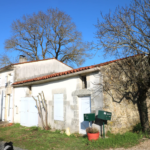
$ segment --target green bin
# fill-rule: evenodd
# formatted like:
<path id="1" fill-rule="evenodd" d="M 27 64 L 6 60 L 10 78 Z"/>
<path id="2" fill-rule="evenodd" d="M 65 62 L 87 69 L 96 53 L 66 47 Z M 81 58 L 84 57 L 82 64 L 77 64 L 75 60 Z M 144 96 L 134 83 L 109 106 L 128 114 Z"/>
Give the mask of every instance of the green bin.
<path id="1" fill-rule="evenodd" d="M 112 113 L 110 112 L 99 110 L 98 113 L 98 118 L 100 119 L 107 120 L 111 120 Z"/>
<path id="2" fill-rule="evenodd" d="M 93 121 L 95 120 L 95 113 L 90 113 L 88 114 L 84 114 L 84 121 L 90 121 L 88 122 Z"/>

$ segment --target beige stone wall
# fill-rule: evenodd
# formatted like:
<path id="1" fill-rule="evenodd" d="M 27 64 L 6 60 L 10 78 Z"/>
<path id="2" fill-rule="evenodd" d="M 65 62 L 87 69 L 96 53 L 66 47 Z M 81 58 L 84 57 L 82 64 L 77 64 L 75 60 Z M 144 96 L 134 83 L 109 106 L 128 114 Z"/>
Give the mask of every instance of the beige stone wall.
<path id="1" fill-rule="evenodd" d="M 135 105 L 129 100 L 122 99 L 124 100 L 119 103 L 115 102 L 114 102 L 110 96 L 105 92 L 103 92 L 103 110 L 110 112 L 112 112 L 112 116 L 111 121 L 107 121 L 107 125 L 105 125 L 106 131 L 111 131 L 113 133 L 124 133 L 124 132 L 132 130 L 135 125 L 140 122 L 139 115 L 136 103 Z M 101 71 L 103 75 L 103 80 L 107 80 L 105 76 L 105 72 L 108 67 L 109 66 L 104 66 L 101 70 Z M 150 121 L 150 103 L 149 96 L 147 100 L 147 105 L 149 109 L 148 111 L 149 119 Z M 117 93 L 114 93 L 113 91 L 113 96 L 114 94 L 117 98 L 118 97 Z M 115 100 L 119 100 L 118 101 L 120 100 L 116 98 Z"/>
<path id="2" fill-rule="evenodd" d="M 139 115 L 137 110 L 137 106 L 132 103 L 131 101 L 125 100 L 124 100 L 120 103 L 113 102 L 112 98 L 106 94 L 104 92 L 103 101 L 104 107 L 102 108 L 106 111 L 112 112 L 112 116 L 111 121 L 107 121 L 107 125 L 105 125 L 106 131 L 111 131 L 113 133 L 123 133 L 132 129 L 135 124 L 139 123 Z"/>

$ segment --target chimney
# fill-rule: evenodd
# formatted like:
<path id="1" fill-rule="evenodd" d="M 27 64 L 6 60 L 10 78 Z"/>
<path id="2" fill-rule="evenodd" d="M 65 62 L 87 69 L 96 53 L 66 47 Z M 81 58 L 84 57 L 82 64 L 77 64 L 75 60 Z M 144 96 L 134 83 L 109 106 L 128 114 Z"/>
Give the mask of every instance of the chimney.
<path id="1" fill-rule="evenodd" d="M 19 59 L 19 63 L 27 62 L 27 58 L 23 55 L 20 55 Z"/>

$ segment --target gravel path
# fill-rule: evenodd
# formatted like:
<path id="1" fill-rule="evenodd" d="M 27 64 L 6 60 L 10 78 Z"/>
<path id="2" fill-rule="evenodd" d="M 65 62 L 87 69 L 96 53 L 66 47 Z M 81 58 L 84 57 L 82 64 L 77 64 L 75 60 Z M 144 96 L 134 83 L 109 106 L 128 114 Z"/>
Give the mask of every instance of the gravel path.
<path id="1" fill-rule="evenodd" d="M 3 141 L 0 141 L 0 150 L 3 150 L 4 148 L 4 144 L 7 142 Z M 17 147 L 13 146 L 14 148 L 14 150 L 26 150 L 18 147 Z"/>

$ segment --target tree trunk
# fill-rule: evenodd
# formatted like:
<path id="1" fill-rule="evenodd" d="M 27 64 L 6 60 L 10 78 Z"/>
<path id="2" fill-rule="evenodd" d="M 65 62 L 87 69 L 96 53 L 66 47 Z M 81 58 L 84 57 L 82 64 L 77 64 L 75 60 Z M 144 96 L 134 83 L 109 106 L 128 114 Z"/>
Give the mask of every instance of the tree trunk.
<path id="1" fill-rule="evenodd" d="M 39 101 L 39 107 L 41 116 L 41 120 L 43 128 L 44 129 L 45 129 L 45 125 L 43 119 L 43 114 L 40 103 L 40 99 Z"/>
<path id="2" fill-rule="evenodd" d="M 46 113 L 45 118 L 46 122 L 46 126 L 48 129 L 48 124 L 47 121 L 48 123 L 47 118 L 48 120 L 47 113 L 48 115 L 47 106 L 47 102 L 45 98 L 44 92 L 42 90 L 43 97 L 45 104 L 45 109 Z"/>
<path id="3" fill-rule="evenodd" d="M 148 115 L 147 100 L 146 102 L 147 95 L 146 97 L 147 90 L 140 90 L 139 97 L 137 103 L 139 113 L 141 125 L 142 127 L 142 131 L 144 132 L 149 131 L 149 122 Z"/>

